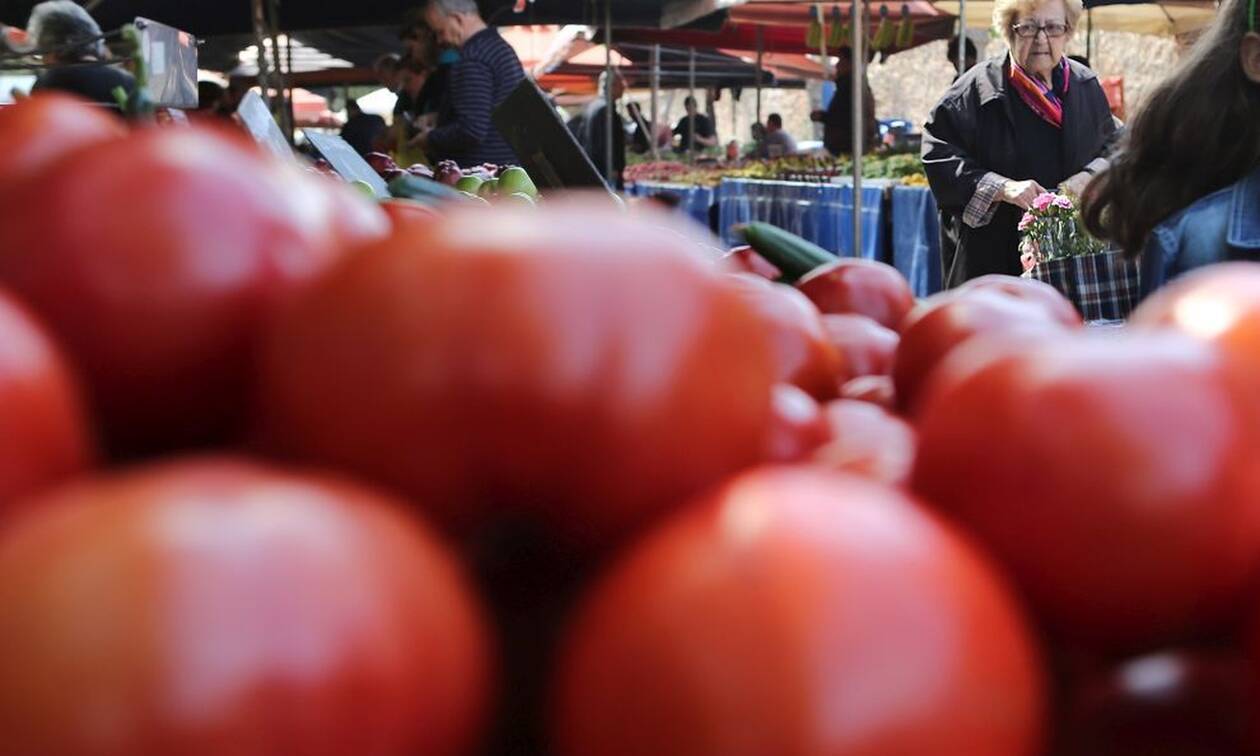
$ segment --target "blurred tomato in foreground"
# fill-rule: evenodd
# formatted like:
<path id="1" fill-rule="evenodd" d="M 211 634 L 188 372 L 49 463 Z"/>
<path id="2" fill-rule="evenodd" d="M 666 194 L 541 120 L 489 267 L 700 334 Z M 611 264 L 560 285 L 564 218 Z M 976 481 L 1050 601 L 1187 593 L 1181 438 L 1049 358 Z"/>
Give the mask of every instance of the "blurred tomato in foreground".
<path id="1" fill-rule="evenodd" d="M 1254 753 L 1255 682 L 1249 675 L 1247 663 L 1235 654 L 1212 651 L 1171 650 L 1129 659 L 1075 682 L 1068 691 L 1054 755 L 1064 756 L 1249 756 Z"/>
<path id="2" fill-rule="evenodd" d="M 779 384 L 774 387 L 772 400 L 774 417 L 769 436 L 765 461 L 786 463 L 800 461 L 804 459 L 829 438 L 830 430 L 819 403 L 799 388 L 789 384 Z"/>
<path id="3" fill-rule="evenodd" d="M 873 403 L 849 399 L 842 399 L 828 403 L 823 409 L 828 429 L 827 441 L 814 450 L 811 459 L 812 463 L 828 469 L 853 473 L 893 485 L 908 484 L 915 457 L 916 435 L 910 425 Z"/>
<path id="4" fill-rule="evenodd" d="M 1237 606 L 1260 563 L 1260 456 L 1257 430 L 1237 409 L 1215 351 L 1174 334 L 1058 338 L 993 357 L 977 356 L 983 363 L 932 393 L 919 416 L 920 446 L 914 477 L 915 490 L 976 532 L 1011 569 L 1035 606 L 1059 634 L 1097 647 L 1123 649 L 1177 638 L 1219 621 Z"/>
<path id="5" fill-rule="evenodd" d="M 1042 729 L 1042 679 L 1035 648 L 1014 600 L 983 558 L 939 520 L 892 489 L 851 476 L 800 469 L 771 469 L 747 473 L 677 516 L 633 548 L 595 588 L 577 618 L 560 669 L 554 727 L 559 756 L 877 756 L 889 754 L 996 756 L 1038 754 Z"/>
<path id="6" fill-rule="evenodd" d="M 1133 313 L 1130 322 L 1131 327 L 1138 330 L 1171 329 L 1216 346 L 1225 356 L 1240 397 L 1246 400 L 1251 411 L 1260 419 L 1260 263 L 1232 262 L 1196 269 L 1180 277 L 1152 294 Z"/>
<path id="7" fill-rule="evenodd" d="M 880 262 L 858 258 L 843 258 L 810 272 L 795 285 L 824 313 L 863 315 L 890 329 L 898 329 L 900 322 L 914 306 L 915 298 L 906 279 L 893 267 Z"/>
<path id="8" fill-rule="evenodd" d="M 1073 304 L 1055 288 L 1049 284 L 1035 279 L 999 274 L 990 274 L 971 279 L 959 287 L 956 291 L 991 290 L 1001 292 L 1023 300 L 1043 306 L 1053 319 L 1070 328 L 1082 325 L 1082 317 Z"/>
<path id="9" fill-rule="evenodd" d="M 841 357 L 842 372 L 839 379 L 842 384 L 856 378 L 868 376 L 887 376 L 891 374 L 894 357 L 901 339 L 896 331 L 885 327 L 864 316 L 847 314 L 824 314 L 821 319 L 829 341 Z"/>
<path id="10" fill-rule="evenodd" d="M 105 109 L 68 95 L 45 92 L 22 100 L 12 105 L 0 107 L 0 192 L 6 191 L 60 157 L 77 149 L 121 138 L 127 131 L 123 120 Z"/>
<path id="11" fill-rule="evenodd" d="M 951 290 L 933 296 L 921 303 L 906 319 L 902 326 L 900 344 L 896 354 L 892 373 L 899 405 L 907 416 L 916 416 L 922 394 L 934 371 L 950 352 L 978 336 L 1008 335 L 1031 342 L 1081 326 L 1079 315 L 1070 326 L 1055 309 L 1032 298 L 1015 295 L 997 288 L 980 287 L 967 290 Z"/>
<path id="12" fill-rule="evenodd" d="M 542 207 L 456 211 L 424 230 L 413 227 L 357 254 L 296 302 L 281 318 L 266 350 L 261 398 L 262 436 L 269 448 L 298 458 L 332 464 L 403 490 L 449 525 L 474 527 L 499 514 L 538 518 L 585 545 L 615 540 L 686 497 L 761 459 L 771 420 L 771 389 L 777 372 L 765 325 L 723 273 L 699 253 L 672 217 L 643 212 L 631 217 L 604 204 L 555 200 Z"/>
<path id="13" fill-rule="evenodd" d="M 731 269 L 736 271 L 754 274 L 769 281 L 777 281 L 782 274 L 778 268 L 761 256 L 750 246 L 745 245 L 731 249 L 724 259 Z"/>
<path id="14" fill-rule="evenodd" d="M 8 507 L 15 499 L 84 469 L 90 465 L 95 455 L 79 389 L 58 350 L 31 316 L 5 294 L 0 293 L 0 508 Z"/>
<path id="15" fill-rule="evenodd" d="M 8 285 L 43 318 L 81 372 L 112 450 L 126 454 L 166 449 L 174 445 L 221 442 L 235 431 L 246 411 L 253 342 L 272 306 L 341 257 L 344 245 L 382 235 L 389 226 L 383 215 L 364 200 L 353 200 L 347 190 L 273 161 L 238 135 L 198 129 L 152 129 L 64 156 L 34 177 L 0 207 L 0 283 Z"/>
<path id="16" fill-rule="evenodd" d="M 3 753 L 49 756 L 116 756 L 248 754 L 259 756 L 471 754 L 485 724 L 490 670 L 478 612 L 451 553 L 396 503 L 349 484 L 280 472 L 241 461 L 205 459 L 174 463 L 74 484 L 31 501 L 0 535 L 0 728 Z"/>
<path id="17" fill-rule="evenodd" d="M 779 369 L 778 380 L 798 386 L 816 398 L 824 400 L 835 396 L 837 389 L 837 375 L 841 372 L 842 363 L 825 330 L 818 310 L 804 295 L 789 286 L 773 283 L 749 274 L 732 275 L 730 281 L 744 296 L 746 301 L 761 317 L 768 328 Z"/>

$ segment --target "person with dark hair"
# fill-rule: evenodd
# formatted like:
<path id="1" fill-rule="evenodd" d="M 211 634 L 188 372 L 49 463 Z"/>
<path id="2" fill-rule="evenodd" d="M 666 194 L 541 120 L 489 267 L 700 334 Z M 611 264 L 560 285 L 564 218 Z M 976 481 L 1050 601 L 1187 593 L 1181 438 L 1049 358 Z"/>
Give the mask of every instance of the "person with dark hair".
<path id="1" fill-rule="evenodd" d="M 611 188 L 624 189 L 623 177 L 626 161 L 626 133 L 624 117 L 616 109 L 615 104 L 625 93 L 625 83 L 621 76 L 615 72 L 610 82 L 605 72 L 599 78 L 599 95 L 586 106 L 580 120 L 579 142 L 595 167 Z M 610 89 L 614 103 L 611 134 L 613 159 L 612 174 L 608 172 L 607 159 L 608 131 L 606 98 Z"/>
<path id="2" fill-rule="evenodd" d="M 104 44 L 100 27 L 87 11 L 70 0 L 52 0 L 36 5 L 32 10 L 26 33 L 41 52 L 43 61 L 52 67 L 37 78 L 31 91 L 54 90 L 72 93 L 99 104 L 115 107 L 119 104 L 114 92 L 120 88 L 126 93 L 132 92 L 136 85 L 134 77 L 129 73 L 107 62 L 110 56 Z"/>
<path id="3" fill-rule="evenodd" d="M 673 133 L 677 140 L 674 152 L 681 153 L 689 152 L 694 147 L 698 151 L 717 146 L 718 140 L 714 124 L 706 115 L 698 113 L 696 99 L 689 95 L 683 100 L 686 113 L 673 129 Z"/>
<path id="4" fill-rule="evenodd" d="M 524 69 L 514 49 L 481 16 L 475 0 L 428 0 L 423 6 L 424 18 L 442 45 L 460 50 L 460 58 L 451 68 L 450 103 L 436 128 L 422 128 L 419 144 L 433 159 L 453 159 L 465 168 L 486 163 L 509 164 L 518 162 L 514 151 L 492 123 L 492 113 L 525 78 Z"/>
<path id="5" fill-rule="evenodd" d="M 1130 255 L 1141 255 L 1141 287 L 1146 294 L 1189 269 L 1231 259 L 1260 260 L 1260 19 L 1255 0 L 1223 0 L 1212 25 L 1177 70 L 1148 95 L 1106 171 L 1088 186 L 1083 198 L 1083 217 L 1090 231 L 1117 244 Z"/>
<path id="6" fill-rule="evenodd" d="M 961 75 L 975 66 L 978 61 L 978 53 L 976 45 L 969 37 L 955 35 L 949 42 L 946 51 L 946 56 L 954 67 L 956 71 L 955 81 Z M 964 65 L 962 69 L 958 70 L 958 50 L 960 38 L 964 47 Z"/>
<path id="7" fill-rule="evenodd" d="M 767 118 L 763 143 L 765 147 L 765 157 L 779 157 L 796 153 L 797 147 L 795 140 L 784 128 L 781 113 L 771 113 Z"/>
<path id="8" fill-rule="evenodd" d="M 988 60 L 963 74 L 937 104 L 924 128 L 922 159 L 933 194 L 947 221 L 942 224 L 942 263 L 946 286 L 953 287 L 978 276 L 992 273 L 1021 274 L 1018 222 L 1040 194 L 1064 186 L 1070 193 L 1079 194 L 1094 174 L 1106 166 L 1106 155 L 1118 132 L 1101 85 L 1093 72 L 1067 59 L 1063 52 L 1083 11 L 1081 0 L 997 0 L 994 5 L 994 26 L 1003 33 L 1009 49 L 1006 55 Z M 958 241 L 951 260 L 951 240 Z"/>
<path id="9" fill-rule="evenodd" d="M 347 120 L 340 132 L 341 137 L 360 155 L 384 151 L 388 140 L 388 127 L 384 118 L 375 114 L 364 113 L 356 100 L 351 99 L 346 102 Z"/>
<path id="10" fill-rule="evenodd" d="M 826 111 L 814 111 L 811 115 L 811 120 L 824 123 L 824 146 L 832 155 L 851 154 L 853 150 L 853 88 L 852 84 L 853 66 L 852 50 L 842 47 L 837 53 L 835 72 L 835 90 Z M 864 151 L 870 151 L 878 147 L 878 124 L 875 113 L 876 104 L 869 82 L 863 76 L 863 139 Z"/>
<path id="11" fill-rule="evenodd" d="M 215 82 L 201 79 L 198 83 L 198 104 L 196 111 L 203 114 L 218 115 L 226 92 L 224 87 Z"/>

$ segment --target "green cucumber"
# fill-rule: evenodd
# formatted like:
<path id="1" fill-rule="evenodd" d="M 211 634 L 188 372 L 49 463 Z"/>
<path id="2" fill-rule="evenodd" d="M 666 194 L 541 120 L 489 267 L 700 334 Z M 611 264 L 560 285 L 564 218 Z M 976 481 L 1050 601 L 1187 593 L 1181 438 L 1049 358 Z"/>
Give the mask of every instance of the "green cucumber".
<path id="1" fill-rule="evenodd" d="M 794 283 L 807 274 L 817 268 L 835 261 L 837 256 L 818 246 L 796 235 L 765 222 L 751 222 L 739 228 L 747 242 L 758 254 L 779 269 L 782 274 L 781 281 L 785 283 Z"/>
<path id="2" fill-rule="evenodd" d="M 411 199 L 430 203 L 434 201 L 462 201 L 466 199 L 460 191 L 439 182 L 410 174 L 404 174 L 393 179 L 388 186 L 391 196 L 400 198 Z"/>

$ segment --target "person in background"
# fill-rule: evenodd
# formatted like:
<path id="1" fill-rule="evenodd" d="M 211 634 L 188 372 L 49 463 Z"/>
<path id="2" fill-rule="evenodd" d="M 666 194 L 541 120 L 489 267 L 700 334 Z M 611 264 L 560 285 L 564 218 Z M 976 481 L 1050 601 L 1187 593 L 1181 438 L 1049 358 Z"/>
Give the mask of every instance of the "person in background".
<path id="1" fill-rule="evenodd" d="M 381 86 L 397 96 L 393 112 L 393 119 L 395 124 L 399 123 L 402 115 L 409 110 L 410 104 L 402 90 L 402 61 L 398 55 L 390 53 L 379 56 L 373 64 L 372 68 L 377 81 Z"/>
<path id="2" fill-rule="evenodd" d="M 220 100 L 219 113 L 223 118 L 231 118 L 236 112 L 245 96 L 254 86 L 250 78 L 238 75 L 229 76 L 227 89 Z"/>
<path id="3" fill-rule="evenodd" d="M 964 73 L 974 67 L 978 61 L 977 47 L 969 37 L 962 37 L 964 48 L 964 67 L 959 71 L 958 64 L 958 48 L 960 37 L 956 35 L 950 40 L 945 54 L 956 71 L 954 82 Z"/>
<path id="4" fill-rule="evenodd" d="M 364 113 L 356 101 L 351 99 L 345 103 L 348 117 L 340 133 L 342 138 L 362 156 L 374 152 L 381 152 L 386 150 L 389 137 L 389 129 L 384 118 L 375 114 Z"/>
<path id="5" fill-rule="evenodd" d="M 216 117 L 221 117 L 222 102 L 226 94 L 225 88 L 217 83 L 209 80 L 200 80 L 198 84 L 198 105 L 195 111 L 198 115 Z"/>
<path id="6" fill-rule="evenodd" d="M 136 82 L 131 74 L 108 62 L 110 55 L 104 44 L 100 27 L 86 10 L 70 0 L 53 0 L 36 5 L 32 10 L 26 32 L 39 50 L 43 51 L 42 60 L 53 67 L 40 74 L 31 92 L 54 90 L 72 93 L 99 104 L 118 107 L 115 91 L 120 88 L 128 94 L 135 89 Z"/>
<path id="7" fill-rule="evenodd" d="M 950 288 L 987 273 L 1021 274 L 1018 221 L 1041 193 L 1061 187 L 1078 195 L 1096 172 L 1107 166 L 1106 156 L 1117 134 L 1109 105 L 1095 73 L 1067 59 L 1063 52 L 1083 11 L 1081 0 L 996 0 L 993 21 L 1008 43 L 1008 54 L 988 60 L 963 74 L 937 104 L 924 128 L 922 158 L 933 195 L 948 219 L 941 232 L 958 239 L 953 259 L 946 259 L 948 244 L 942 242 L 945 283 Z"/>
<path id="8" fill-rule="evenodd" d="M 795 154 L 798 150 L 794 139 L 783 127 L 782 116 L 778 113 L 771 113 L 767 118 L 764 131 L 764 137 L 761 141 L 760 157 L 773 158 Z"/>
<path id="9" fill-rule="evenodd" d="M 689 95 L 685 98 L 684 105 L 687 114 L 677 124 L 673 130 L 673 134 L 677 139 L 674 152 L 683 153 L 690 151 L 692 144 L 692 137 L 694 133 L 694 147 L 696 151 L 700 151 L 717 146 L 718 141 L 714 124 L 706 115 L 697 113 L 697 104 L 695 98 Z"/>
<path id="10" fill-rule="evenodd" d="M 579 140 L 591 161 L 610 187 L 619 190 L 624 188 L 623 177 L 626 161 L 626 128 L 624 119 L 615 106 L 625 93 L 625 83 L 620 75 L 614 74 L 610 82 L 605 71 L 599 78 L 599 95 L 585 107 L 581 120 L 581 136 Z M 612 173 L 608 173 L 607 158 L 608 132 L 606 99 L 610 88 L 614 104 L 611 136 L 613 160 Z"/>
<path id="11" fill-rule="evenodd" d="M 627 112 L 633 125 L 630 149 L 637 154 L 645 154 L 651 151 L 651 143 L 650 126 L 641 110 L 641 106 L 636 102 L 629 102 L 627 106 Z"/>
<path id="12" fill-rule="evenodd" d="M 826 110 L 811 112 L 811 120 L 824 123 L 824 147 L 834 156 L 853 153 L 853 110 L 852 106 L 853 90 L 852 83 L 853 67 L 852 52 L 848 47 L 838 50 L 835 74 L 835 92 Z M 878 125 L 875 113 L 876 104 L 868 79 L 863 75 L 863 138 L 864 152 L 878 148 Z"/>
<path id="13" fill-rule="evenodd" d="M 1150 94 L 1132 122 L 1109 168 L 1090 184 L 1083 197 L 1083 217 L 1092 234 L 1114 241 L 1130 255 L 1141 255 L 1141 288 L 1145 295 L 1189 269 L 1227 260 L 1260 260 L 1260 9 L 1250 0 L 1223 0 L 1214 21 L 1176 71 Z"/>
<path id="14" fill-rule="evenodd" d="M 434 159 L 453 159 L 465 168 L 486 163 L 504 165 L 518 162 L 515 153 L 492 123 L 492 113 L 525 78 L 523 66 L 512 47 L 482 19 L 475 0 L 427 0 L 423 10 L 426 22 L 435 33 L 439 43 L 460 50 L 460 59 L 451 68 L 450 109 L 436 128 L 422 130 L 419 145 Z"/>

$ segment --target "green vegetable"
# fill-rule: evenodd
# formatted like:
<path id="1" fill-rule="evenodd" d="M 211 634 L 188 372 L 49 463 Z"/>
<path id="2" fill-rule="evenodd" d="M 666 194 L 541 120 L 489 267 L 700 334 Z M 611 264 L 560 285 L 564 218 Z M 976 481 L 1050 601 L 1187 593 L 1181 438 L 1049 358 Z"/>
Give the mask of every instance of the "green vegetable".
<path id="1" fill-rule="evenodd" d="M 753 249 L 782 272 L 781 282 L 793 283 L 820 266 L 833 262 L 837 259 L 836 255 L 798 236 L 767 223 L 759 222 L 751 222 L 738 229 Z"/>
<path id="2" fill-rule="evenodd" d="M 410 199 L 429 204 L 445 201 L 464 201 L 464 196 L 460 191 L 439 182 L 405 173 L 391 181 L 388 186 L 392 196 L 401 198 Z"/>

